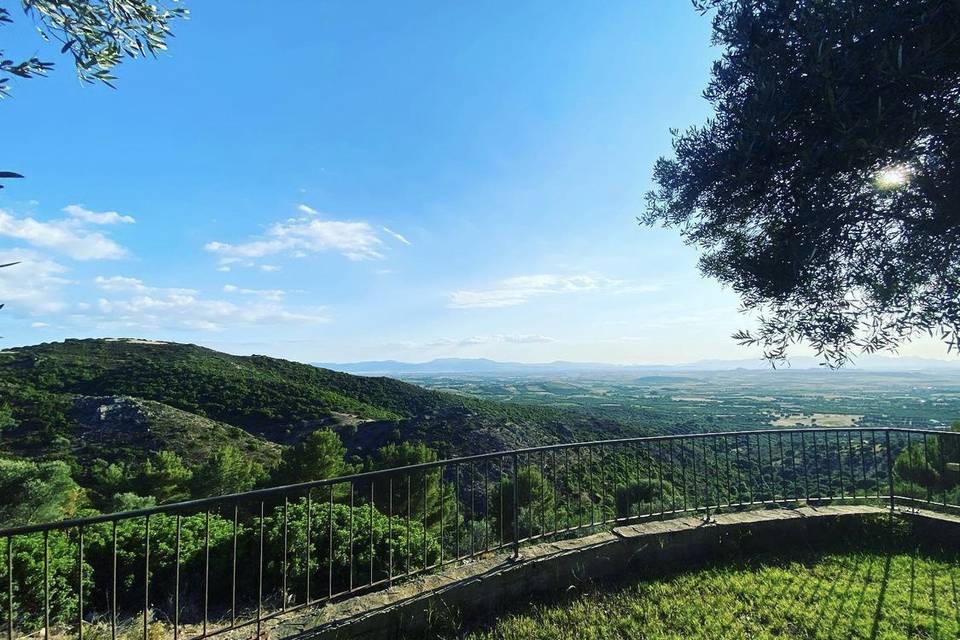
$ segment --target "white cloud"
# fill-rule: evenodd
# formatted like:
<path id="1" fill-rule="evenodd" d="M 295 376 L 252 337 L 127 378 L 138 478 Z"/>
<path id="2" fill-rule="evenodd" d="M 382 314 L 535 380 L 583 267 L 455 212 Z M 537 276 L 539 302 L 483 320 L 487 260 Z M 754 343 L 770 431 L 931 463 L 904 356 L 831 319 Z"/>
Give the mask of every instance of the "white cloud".
<path id="1" fill-rule="evenodd" d="M 516 306 L 524 304 L 533 298 L 551 295 L 592 291 L 622 291 L 625 287 L 635 291 L 636 287 L 628 287 L 624 281 L 593 275 L 579 275 L 567 276 L 552 274 L 538 274 L 536 275 L 520 276 L 504 279 L 491 288 L 476 290 L 459 290 L 451 293 L 448 306 L 452 308 L 498 308 Z"/>
<path id="2" fill-rule="evenodd" d="M 383 242 L 376 228 L 364 221 L 317 219 L 318 212 L 307 205 L 298 205 L 299 210 L 310 215 L 272 224 L 261 237 L 255 237 L 245 242 L 235 243 L 212 241 L 205 245 L 206 250 L 221 256 L 220 265 L 227 265 L 237 262 L 245 262 L 254 267 L 251 261 L 268 256 L 287 255 L 294 257 L 304 257 L 312 253 L 335 252 L 355 261 L 383 259 Z M 404 243 L 411 244 L 401 235 L 383 227 L 382 231 Z"/>
<path id="3" fill-rule="evenodd" d="M 252 297 L 236 302 L 228 300 L 207 298 L 195 290 L 183 288 L 164 288 L 150 286 L 135 278 L 114 276 L 95 278 L 94 285 L 112 296 L 100 298 L 84 315 L 99 327 L 116 327 L 151 330 L 168 329 L 215 331 L 241 326 L 318 323 L 329 321 L 320 308 L 292 311 L 279 304 L 283 292 L 249 290 L 229 285 L 223 289 L 228 292 Z"/>
<path id="4" fill-rule="evenodd" d="M 227 293 L 234 293 L 242 295 L 257 296 L 267 300 L 281 301 L 287 293 L 282 290 L 262 290 L 245 288 L 241 288 L 231 284 L 228 284 L 223 286 L 223 291 Z"/>
<path id="5" fill-rule="evenodd" d="M 46 328 L 50 326 L 49 323 L 36 321 L 38 322 L 32 322 L 30 326 L 35 329 Z"/>
<path id="6" fill-rule="evenodd" d="M 82 205 L 72 204 L 63 209 L 69 216 L 90 224 L 107 225 L 120 223 L 131 224 L 135 222 L 134 218 L 126 215 L 122 215 L 115 211 L 97 212 L 87 209 Z"/>
<path id="7" fill-rule="evenodd" d="M 385 226 L 381 226 L 382 230 L 402 243 L 408 246 L 412 244 L 406 237 L 401 234 L 396 232 Z"/>
<path id="8" fill-rule="evenodd" d="M 0 263 L 19 262 L 16 266 L 0 269 L 0 303 L 7 305 L 3 313 L 23 311 L 34 314 L 55 313 L 60 311 L 67 305 L 62 298 L 62 288 L 71 281 L 63 276 L 67 268 L 31 250 L 9 250 L 0 252 Z"/>
<path id="9" fill-rule="evenodd" d="M 30 217 L 20 218 L 4 210 L 0 210 L 0 235 L 20 240 L 37 247 L 47 248 L 77 260 L 116 259 L 126 256 L 128 251 L 100 232 L 94 232 L 84 228 L 88 221 L 79 217 L 72 217 L 48 221 L 39 221 Z M 88 212 L 96 216 L 108 215 Z"/>
<path id="10" fill-rule="evenodd" d="M 258 267 L 265 272 L 276 272 L 281 270 L 281 267 L 275 265 L 267 264 L 263 264 Z"/>
<path id="11" fill-rule="evenodd" d="M 436 347 L 439 346 L 452 346 L 461 347 L 477 345 L 502 344 L 532 344 L 557 342 L 554 338 L 537 334 L 496 334 L 494 335 L 480 335 L 457 339 L 447 338 L 442 338 L 427 344 L 426 346 Z"/>
<path id="12" fill-rule="evenodd" d="M 305 204 L 299 204 L 297 209 L 303 213 L 310 215 L 319 215 L 320 212 L 313 208 Z"/>

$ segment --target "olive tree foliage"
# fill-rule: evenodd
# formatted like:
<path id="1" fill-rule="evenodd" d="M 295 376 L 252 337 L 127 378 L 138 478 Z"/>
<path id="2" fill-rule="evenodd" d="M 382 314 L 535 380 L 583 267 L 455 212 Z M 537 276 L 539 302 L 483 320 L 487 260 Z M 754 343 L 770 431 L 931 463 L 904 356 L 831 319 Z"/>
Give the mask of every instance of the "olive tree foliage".
<path id="1" fill-rule="evenodd" d="M 113 69 L 125 59 L 157 54 L 166 49 L 168 38 L 172 37 L 171 25 L 175 20 L 187 17 L 189 11 L 174 0 L 163 2 L 155 0 L 21 0 L 23 19 L 32 23 L 42 40 L 58 46 L 60 54 L 71 56 L 79 79 L 86 83 L 101 83 L 113 87 Z M 55 66 L 54 62 L 42 59 L 33 51 L 23 57 L 8 51 L 0 44 L 0 99 L 10 96 L 11 79 L 29 79 L 47 75 Z M 0 6 L 0 27 L 14 22 L 15 16 L 9 8 Z M 0 180 L 24 177 L 12 171 L 0 171 Z"/>
<path id="2" fill-rule="evenodd" d="M 724 49 L 704 94 L 716 112 L 705 124 L 674 134 L 674 157 L 658 159 L 642 222 L 678 228 L 687 242 L 702 249 L 701 272 L 733 288 L 741 297 L 744 310 L 758 318 L 757 328 L 733 335 L 743 345 L 759 345 L 771 362 L 784 361 L 792 344 L 805 341 L 832 367 L 843 365 L 857 354 L 893 349 L 920 334 L 938 335 L 952 352 L 960 347 L 960 5 L 952 0 L 754 0 L 694 0 L 694 7 L 713 16 L 713 44 Z"/>
<path id="3" fill-rule="evenodd" d="M 123 59 L 154 55 L 166 49 L 168 38 L 172 36 L 170 25 L 175 19 L 187 17 L 187 8 L 177 6 L 176 0 L 167 4 L 150 0 L 22 0 L 21 5 L 26 18 L 33 22 L 42 40 L 59 44 L 61 53 L 72 57 L 79 78 L 82 82 L 111 84 L 116 78 L 111 72 Z M 9 95 L 9 80 L 14 77 L 31 78 L 45 75 L 54 68 L 54 63 L 34 56 L 20 59 L 8 59 L 9 54 L 0 48 L 0 98 Z M 0 24 L 13 22 L 13 17 L 9 9 L 0 7 Z"/>

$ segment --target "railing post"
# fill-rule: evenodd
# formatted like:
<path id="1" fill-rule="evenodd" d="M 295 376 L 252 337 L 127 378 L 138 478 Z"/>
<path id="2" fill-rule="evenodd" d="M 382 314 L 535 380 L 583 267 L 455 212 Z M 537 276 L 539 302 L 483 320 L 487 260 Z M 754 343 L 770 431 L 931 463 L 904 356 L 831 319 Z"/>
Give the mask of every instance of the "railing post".
<path id="1" fill-rule="evenodd" d="M 512 458 L 513 463 L 512 467 L 513 483 L 513 504 L 512 508 L 513 522 L 513 560 L 519 559 L 520 524 L 519 521 L 519 476 L 518 471 L 519 461 L 519 457 L 517 453 L 513 453 Z"/>
<path id="2" fill-rule="evenodd" d="M 893 471 L 892 452 L 891 448 L 890 431 L 888 427 L 885 431 L 886 451 L 887 466 L 888 472 L 889 505 L 891 513 L 893 513 L 895 509 L 895 497 Z"/>

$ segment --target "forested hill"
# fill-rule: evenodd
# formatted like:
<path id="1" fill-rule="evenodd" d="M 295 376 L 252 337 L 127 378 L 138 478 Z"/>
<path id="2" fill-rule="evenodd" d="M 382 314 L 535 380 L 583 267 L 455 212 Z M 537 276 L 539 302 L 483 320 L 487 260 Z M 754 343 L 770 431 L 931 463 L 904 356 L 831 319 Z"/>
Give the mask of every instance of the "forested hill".
<path id="1" fill-rule="evenodd" d="M 359 465 L 388 443 L 425 442 L 439 455 L 450 456 L 584 438 L 615 437 L 626 433 L 619 423 L 555 409 L 507 404 L 426 389 L 389 378 L 360 377 L 264 356 L 233 356 L 194 345 L 138 340 L 88 339 L 13 348 L 0 352 L 0 432 L 3 436 L 3 456 L 36 460 L 64 460 L 81 478 L 95 462 L 140 464 L 160 450 L 168 450 L 187 462 L 200 464 L 226 442 L 266 467 L 276 462 L 284 449 L 290 448 L 318 429 L 332 428 L 347 447 L 347 460 Z"/>

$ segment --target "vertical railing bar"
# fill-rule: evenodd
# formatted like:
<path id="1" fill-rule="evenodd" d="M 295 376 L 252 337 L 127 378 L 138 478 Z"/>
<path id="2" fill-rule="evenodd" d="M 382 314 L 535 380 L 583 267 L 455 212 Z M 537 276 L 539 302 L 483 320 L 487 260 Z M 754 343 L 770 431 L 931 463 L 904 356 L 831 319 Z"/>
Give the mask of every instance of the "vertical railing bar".
<path id="1" fill-rule="evenodd" d="M 843 470 L 843 465 L 841 448 L 840 433 L 839 431 L 835 432 L 835 436 L 837 451 L 838 470 L 840 490 L 840 496 L 841 500 L 845 500 L 845 492 Z"/>
<path id="2" fill-rule="evenodd" d="M 454 549 L 457 561 L 461 559 L 461 527 L 460 523 L 461 517 L 461 493 L 460 470 L 460 464 L 454 463 L 455 479 L 455 540 Z M 501 510 L 500 519 L 501 523 L 503 519 L 502 506 L 502 490 L 501 493 Z M 502 543 L 502 523 L 501 525 L 501 545 Z"/>
<path id="3" fill-rule="evenodd" d="M 513 489 L 513 529 L 513 559 L 519 559 L 519 545 L 520 535 L 519 512 L 519 492 L 518 488 L 519 482 L 519 474 L 518 470 L 519 460 L 518 456 L 515 452 L 512 457 Z"/>
<path id="4" fill-rule="evenodd" d="M 808 471 L 805 437 L 805 432 L 800 430 L 800 438 L 801 454 L 803 474 L 804 500 L 808 502 L 810 497 Z"/>
<path id="5" fill-rule="evenodd" d="M 411 574 L 411 521 L 412 493 L 411 489 L 412 483 L 412 477 L 409 471 L 406 475 L 406 548 L 407 552 L 406 557 L 406 575 Z"/>
<path id="6" fill-rule="evenodd" d="M 394 517 L 393 508 L 393 474 L 388 479 L 388 585 L 392 587 L 393 579 L 393 521 Z"/>
<path id="7" fill-rule="evenodd" d="M 328 488 L 327 515 L 328 552 L 327 571 L 327 598 L 331 599 L 334 593 L 333 586 L 333 561 L 334 557 L 333 526 L 334 496 L 334 485 L 330 484 Z"/>
<path id="8" fill-rule="evenodd" d="M 149 566 L 150 552 L 150 515 L 145 516 L 145 549 L 144 572 L 144 599 L 143 622 L 143 639 L 148 640 L 149 593 L 150 565 Z"/>
<path id="9" fill-rule="evenodd" d="M 812 431 L 813 442 L 814 472 L 816 475 L 816 488 L 818 501 L 823 497 L 822 494 L 823 494 L 821 482 L 821 475 L 818 451 L 818 444 L 817 431 Z"/>
<path id="10" fill-rule="evenodd" d="M 593 451 L 593 447 L 589 446 L 587 448 L 587 469 L 589 469 L 590 477 L 590 488 L 588 496 L 590 500 L 590 526 L 593 527 L 597 518 L 596 504 L 594 502 L 593 497 L 596 492 L 594 489 L 594 484 L 597 480 L 594 476 Z"/>
<path id="11" fill-rule="evenodd" d="M 428 566 L 427 547 L 427 526 L 428 506 L 427 502 L 428 484 L 428 478 L 429 474 L 427 471 L 423 471 L 423 496 L 422 503 L 423 515 L 422 550 L 424 570 L 425 572 Z"/>
<path id="12" fill-rule="evenodd" d="M 202 635 L 206 636 L 207 632 L 209 613 L 209 575 L 210 523 L 210 511 L 208 508 L 205 512 L 205 529 L 204 572 L 204 610 L 202 630 Z"/>
<path id="13" fill-rule="evenodd" d="M 354 591 L 354 503 L 354 483 L 351 479 L 349 482 L 349 523 L 348 527 L 349 531 L 349 573 L 348 592 Z"/>
<path id="14" fill-rule="evenodd" d="M 690 439 L 690 471 L 692 487 L 691 495 L 692 499 L 692 510 L 695 514 L 699 509 L 699 477 L 697 471 L 697 457 L 696 453 L 697 439 Z"/>
<path id="15" fill-rule="evenodd" d="M 263 577 L 264 555 L 265 508 L 264 501 L 260 500 L 259 530 L 258 570 L 258 588 L 257 611 L 257 640 L 262 637 L 263 603 Z"/>
<path id="16" fill-rule="evenodd" d="M 940 462 L 940 473 L 942 492 L 942 505 L 945 509 L 947 506 L 947 491 L 946 470 L 945 453 L 944 453 L 948 436 L 942 435 L 938 437 L 938 443 Z"/>
<path id="17" fill-rule="evenodd" d="M 923 432 L 924 460 L 925 467 L 930 468 L 929 458 L 928 439 L 927 433 Z M 927 483 L 927 502 L 928 504 L 932 502 L 932 487 L 930 483 Z M 888 473 L 892 476 L 892 466 L 888 466 Z"/>
<path id="18" fill-rule="evenodd" d="M 737 478 L 737 497 L 738 506 L 742 507 L 744 503 L 743 500 L 744 495 L 743 490 L 743 468 L 739 434 L 732 436 L 734 437 L 736 456 Z"/>
<path id="19" fill-rule="evenodd" d="M 687 511 L 687 479 L 685 455 L 685 445 L 681 440 L 680 453 L 680 463 L 682 488 L 682 495 L 683 511 Z"/>
<path id="20" fill-rule="evenodd" d="M 719 509 L 722 505 L 721 490 L 721 479 L 720 477 L 721 467 L 719 463 L 719 456 L 717 442 L 723 436 L 715 436 L 711 438 L 712 446 L 714 471 L 715 511 Z"/>
<path id="21" fill-rule="evenodd" d="M 78 527 L 78 639 L 83 640 L 83 628 L 84 614 L 83 616 L 84 602 L 83 594 L 84 590 L 83 585 L 84 574 L 83 570 L 84 556 L 84 526 Z"/>
<path id="22" fill-rule="evenodd" d="M 851 476 L 852 500 L 857 500 L 857 489 L 854 453 L 852 442 L 852 430 L 846 430 L 847 440 L 847 452 L 848 466 Z"/>
<path id="23" fill-rule="evenodd" d="M 775 479 L 775 471 L 773 449 L 773 437 L 768 433 L 765 437 L 767 441 L 768 459 L 768 466 L 767 487 L 769 498 L 769 502 L 774 505 L 777 501 L 777 496 L 775 488 L 776 484 Z"/>
<path id="24" fill-rule="evenodd" d="M 551 452 L 551 457 L 552 477 L 551 482 L 553 498 L 553 532 L 554 536 L 558 532 L 559 526 L 558 518 L 559 514 L 559 481 L 558 476 L 559 472 L 559 468 L 557 460 L 558 454 L 558 450 L 554 449 Z"/>
<path id="25" fill-rule="evenodd" d="M 573 481 L 564 484 L 564 499 L 565 525 L 564 530 L 569 531 L 572 527 L 571 493 L 573 488 Z M 564 448 L 562 452 L 564 474 L 566 478 L 570 478 L 570 448 Z"/>
<path id="26" fill-rule="evenodd" d="M 182 517 L 179 513 L 176 515 L 175 546 L 175 579 L 174 602 L 174 640 L 179 640 L 180 614 L 180 608 L 179 604 L 180 588 L 181 550 L 181 539 Z"/>
<path id="27" fill-rule="evenodd" d="M 892 454 L 890 436 L 890 431 L 888 428 L 885 432 L 885 439 L 888 483 L 889 493 L 889 505 L 891 513 L 895 510 L 895 498 Z M 876 448 L 874 444 L 874 452 Z M 924 433 L 924 438 L 927 436 Z M 909 440 L 908 442 L 908 449 L 909 447 Z M 878 475 L 875 469 L 875 473 Z"/>
<path id="28" fill-rule="evenodd" d="M 117 600 L 116 596 L 117 586 L 117 550 L 118 524 L 115 519 L 112 523 L 112 540 L 111 585 L 111 604 L 110 608 L 111 612 L 111 640 L 116 640 L 117 622 Z"/>
<path id="29" fill-rule="evenodd" d="M 779 499 L 786 501 L 787 497 L 786 482 L 784 474 L 785 466 L 785 462 L 783 442 L 783 434 L 781 430 L 778 434 L 779 462 L 778 485 Z"/>
<path id="30" fill-rule="evenodd" d="M 49 638 L 51 633 L 50 624 L 50 614 L 49 569 L 49 530 L 45 530 L 43 534 L 44 542 L 44 608 L 44 639 Z"/>
<path id="31" fill-rule="evenodd" d="M 876 486 L 877 500 L 881 499 L 881 490 L 879 472 L 879 463 L 877 451 L 877 435 L 875 431 L 872 434 L 872 440 L 873 446 L 872 446 L 874 465 L 874 471 Z M 889 440 L 889 430 L 885 431 L 885 432 Z M 892 481 L 892 474 L 891 479 Z"/>
<path id="32" fill-rule="evenodd" d="M 504 528 L 505 513 L 504 508 L 504 495 L 505 469 L 505 457 L 500 455 L 499 460 L 498 479 L 500 490 L 498 491 L 499 509 L 499 525 L 500 543 L 499 548 L 502 549 L 507 543 Z M 458 537 L 459 535 L 459 527 L 458 529 Z M 459 546 L 459 537 L 458 544 Z"/>
<path id="33" fill-rule="evenodd" d="M 285 611 L 287 606 L 288 594 L 288 514 L 289 498 L 285 493 L 283 504 L 283 541 L 282 560 L 281 611 Z"/>
<path id="34" fill-rule="evenodd" d="M 600 486 L 598 491 L 600 516 L 600 525 L 607 522 L 605 507 L 606 493 L 606 483 L 607 449 L 602 441 L 598 447 L 598 455 L 600 470 Z"/>
<path id="35" fill-rule="evenodd" d="M 443 475 L 443 471 L 444 467 L 440 467 L 439 475 L 438 479 L 439 483 L 440 498 L 439 549 L 439 566 L 443 568 L 444 562 L 444 537 L 445 532 L 444 527 L 445 503 Z"/>
<path id="36" fill-rule="evenodd" d="M 237 553 L 238 533 L 239 503 L 235 501 L 233 511 L 232 548 L 231 596 L 231 627 L 236 627 L 236 605 L 237 583 Z"/>
<path id="37" fill-rule="evenodd" d="M 725 462 L 726 472 L 725 476 L 726 482 L 726 500 L 725 505 L 728 507 L 732 506 L 733 502 L 732 497 L 730 492 L 733 485 L 733 471 L 731 463 L 729 438 L 725 435 L 723 438 L 723 447 L 725 454 Z"/>
<path id="38" fill-rule="evenodd" d="M 858 433 L 860 442 L 860 453 L 862 472 L 862 477 L 864 489 L 864 499 L 867 499 L 869 495 L 868 493 L 869 489 L 868 485 L 867 476 L 866 450 L 866 446 L 862 429 Z"/>
<path id="39" fill-rule="evenodd" d="M 487 552 L 490 550 L 490 541 L 489 522 L 490 516 L 489 483 L 490 476 L 492 469 L 492 460 L 487 459 L 485 466 L 485 471 L 483 472 L 484 494 L 483 510 L 484 516 L 484 551 Z"/>
<path id="40" fill-rule="evenodd" d="M 577 481 L 578 491 L 577 489 L 578 507 L 577 529 L 581 528 L 583 525 L 583 471 L 581 447 L 576 448 Z"/>
<path id="41" fill-rule="evenodd" d="M 312 539 L 312 489 L 307 489 L 306 499 L 305 552 L 305 604 L 311 603 L 311 589 L 312 567 L 311 561 Z M 331 483 L 330 488 L 331 494 L 334 488 Z"/>
<path id="42" fill-rule="evenodd" d="M 658 459 L 657 463 L 658 471 L 659 492 L 660 500 L 660 514 L 662 515 L 666 513 L 663 473 L 663 443 L 662 439 L 657 439 L 657 445 Z"/>
<path id="43" fill-rule="evenodd" d="M 7 539 L 7 624 L 7 636 L 8 640 L 13 640 L 13 571 L 13 536 L 8 534 Z"/>
<path id="44" fill-rule="evenodd" d="M 470 507 L 471 525 L 469 529 L 470 535 L 470 552 L 469 557 L 473 557 L 476 553 L 476 507 L 476 467 L 474 462 L 468 462 L 469 474 Z"/>
<path id="45" fill-rule="evenodd" d="M 634 460 L 634 468 L 635 482 L 639 495 L 639 489 L 641 485 L 641 465 L 640 446 L 639 442 L 633 442 Z M 627 497 L 628 503 L 628 515 L 633 517 L 633 509 L 632 498 L 628 491 Z M 637 508 L 636 518 L 640 518 L 641 514 L 640 505 L 638 501 Z"/>
<path id="46" fill-rule="evenodd" d="M 371 479 L 370 485 L 369 508 L 369 549 L 370 553 L 369 572 L 369 584 L 373 586 L 374 580 L 374 497 L 375 480 Z"/>
<path id="47" fill-rule="evenodd" d="M 543 449 L 541 449 L 540 454 L 540 517 L 541 525 L 540 529 L 541 535 L 545 535 L 546 531 L 545 522 L 545 513 L 546 509 L 545 500 L 545 474 L 544 457 L 545 453 Z"/>

